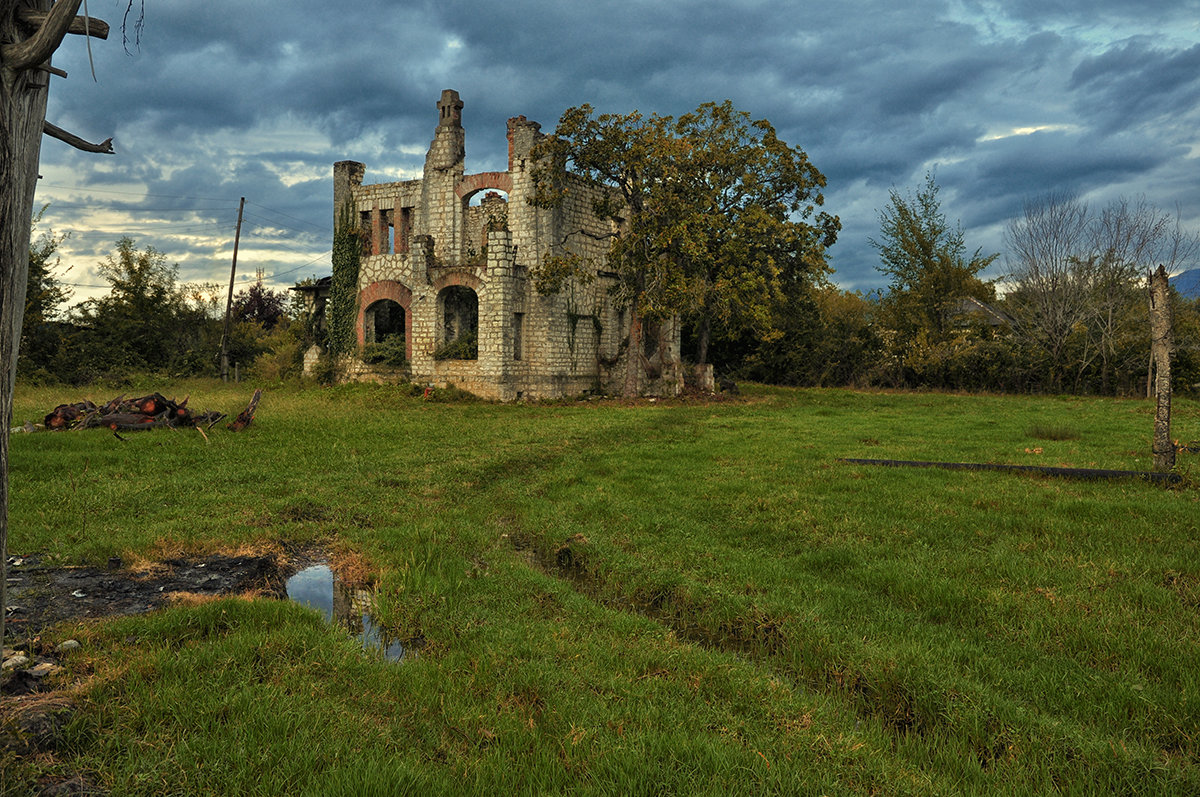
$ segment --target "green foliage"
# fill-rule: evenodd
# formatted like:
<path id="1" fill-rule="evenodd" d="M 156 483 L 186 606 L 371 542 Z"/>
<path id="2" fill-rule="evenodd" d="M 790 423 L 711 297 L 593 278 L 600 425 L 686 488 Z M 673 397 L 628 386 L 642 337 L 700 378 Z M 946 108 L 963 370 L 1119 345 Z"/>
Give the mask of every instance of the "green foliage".
<path id="1" fill-rule="evenodd" d="M 478 358 L 478 336 L 476 331 L 461 334 L 453 340 L 447 341 L 435 349 L 431 357 L 436 360 L 473 360 Z"/>
<path id="2" fill-rule="evenodd" d="M 357 345 L 356 324 L 358 305 L 358 288 L 359 268 L 362 249 L 362 236 L 351 207 L 347 206 L 341 209 L 334 233 L 332 260 L 332 280 L 326 310 L 326 322 L 328 338 L 328 351 L 335 356 L 348 354 L 354 351 Z"/>
<path id="3" fill-rule="evenodd" d="M 978 248 L 968 259 L 961 227 L 950 227 L 937 196 L 939 188 L 930 172 L 924 186 L 913 196 L 903 197 L 895 188 L 889 192 L 890 204 L 880 214 L 880 238 L 870 242 L 880 253 L 881 263 L 877 268 L 890 278 L 889 293 L 885 299 L 885 326 L 906 338 L 923 331 L 929 340 L 940 343 L 953 333 L 957 304 L 966 296 L 990 302 L 994 293 L 990 285 L 981 281 L 978 276 L 998 255 L 984 255 Z"/>
<path id="4" fill-rule="evenodd" d="M 56 235 L 51 229 L 33 238 L 30 248 L 26 297 L 17 370 L 21 378 L 49 378 L 55 353 L 62 343 L 65 332 L 61 323 L 62 305 L 70 298 L 71 292 L 54 277 L 52 270 L 61 264 L 56 252 L 68 234 Z M 43 214 L 39 211 L 32 224 L 34 231 Z"/>
<path id="5" fill-rule="evenodd" d="M 407 364 L 406 349 L 406 343 L 403 335 L 394 335 L 379 343 L 367 343 L 363 348 L 361 355 L 362 361 L 369 365 L 380 365 L 395 368 L 402 368 Z"/>
<path id="6" fill-rule="evenodd" d="M 319 385 L 326 386 L 336 385 L 339 380 L 339 369 L 337 359 L 327 351 L 323 351 L 317 360 L 312 372 L 312 377 L 316 380 Z"/>
<path id="7" fill-rule="evenodd" d="M 673 132 L 683 143 L 682 156 L 675 164 L 678 174 L 669 182 L 668 213 L 655 213 L 665 225 L 670 254 L 680 262 L 687 275 L 688 299 L 682 310 L 701 329 L 696 361 L 707 362 L 704 331 L 711 328 L 726 336 L 749 330 L 763 336 L 771 327 L 772 303 L 787 281 L 817 282 L 829 272 L 824 252 L 834 244 L 841 224 L 838 218 L 818 209 L 823 205 L 824 175 L 813 166 L 804 152 L 781 141 L 767 120 L 755 120 L 726 101 L 722 104 L 706 103 L 676 121 Z"/>
<path id="8" fill-rule="evenodd" d="M 306 348 L 304 341 L 304 327 L 301 321 L 295 320 L 288 323 L 278 323 L 271 331 L 260 332 L 262 351 L 253 361 L 249 372 L 255 380 L 266 383 L 276 383 L 301 377 L 303 373 L 303 355 Z"/>
<path id="9" fill-rule="evenodd" d="M 584 285 L 593 281 L 595 277 L 594 270 L 587 267 L 583 258 L 574 253 L 554 254 L 547 252 L 540 264 L 531 268 L 530 273 L 535 289 L 540 294 L 544 296 L 554 295 L 562 291 L 565 286 L 571 283 Z"/>
<path id="10" fill-rule="evenodd" d="M 1200 298 L 1188 300 L 1183 298 L 1176 292 L 1172 290 L 1173 320 L 1173 336 L 1176 342 L 1176 350 L 1172 358 L 1172 381 L 1174 390 L 1187 392 L 1193 395 L 1200 395 Z"/>
<path id="11" fill-rule="evenodd" d="M 717 354 L 741 377 L 775 384 L 809 386 L 837 386 L 866 384 L 869 371 L 877 363 L 882 344 L 873 322 L 878 306 L 860 294 L 847 292 L 827 284 L 812 286 L 802 280 L 786 283 L 779 298 L 773 302 L 771 325 L 765 334 L 745 338 L 738 344 L 750 353 L 738 362 L 719 340 Z"/>
<path id="12" fill-rule="evenodd" d="M 739 111 L 728 102 L 702 104 L 696 111 L 677 118 L 636 113 L 595 115 L 590 104 L 572 108 L 563 115 L 555 132 L 535 147 L 536 204 L 549 208 L 561 203 L 568 190 L 562 171 L 565 166 L 611 189 L 597 196 L 592 207 L 601 218 L 612 220 L 621 231 L 611 242 L 607 267 L 618 273 L 617 300 L 632 310 L 633 351 L 641 350 L 641 322 L 656 323 L 681 314 L 696 319 L 698 360 L 705 361 L 712 330 L 727 338 L 748 330 L 766 334 L 782 273 L 806 274 L 813 279 L 827 271 L 824 250 L 834 242 L 841 225 L 837 218 L 819 210 L 825 179 L 802 151 L 779 140 L 770 124 Z M 555 292 L 574 269 L 569 259 L 558 258 L 542 264 L 544 290 Z M 636 384 L 637 358 L 631 358 L 626 393 Z"/>
<path id="13" fill-rule="evenodd" d="M 218 323 L 207 314 L 208 304 L 192 302 L 191 291 L 177 283 L 177 267 L 167 263 L 165 255 L 151 247 L 139 251 L 130 237 L 118 239 L 116 252 L 98 265 L 101 276 L 110 284 L 109 295 L 81 302 L 72 312 L 61 343 L 48 369 L 57 379 L 78 384 L 106 376 L 137 371 L 189 375 L 212 370 L 220 331 Z"/>

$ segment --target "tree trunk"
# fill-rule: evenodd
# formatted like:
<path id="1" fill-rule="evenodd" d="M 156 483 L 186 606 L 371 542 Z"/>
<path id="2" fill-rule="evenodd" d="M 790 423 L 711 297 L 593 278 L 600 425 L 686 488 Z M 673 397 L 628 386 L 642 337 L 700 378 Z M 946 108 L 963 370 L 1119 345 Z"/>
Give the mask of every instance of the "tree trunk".
<path id="1" fill-rule="evenodd" d="M 635 295 L 630 305 L 630 317 L 629 342 L 627 350 L 627 364 L 625 379 L 622 391 L 622 396 L 628 398 L 639 396 L 639 380 L 640 376 L 643 344 L 643 325 L 638 306 L 639 297 Z"/>
<path id="2" fill-rule="evenodd" d="M 1150 297 L 1151 352 L 1155 378 L 1156 406 L 1153 441 L 1154 471 L 1167 471 L 1175 466 L 1175 449 L 1170 433 L 1171 393 L 1170 354 L 1172 346 L 1171 311 L 1169 292 L 1169 279 L 1164 267 L 1160 265 L 1150 276 L 1149 285 Z"/>
<path id="3" fill-rule="evenodd" d="M 707 364 L 707 355 L 709 346 L 711 331 L 711 326 L 709 317 L 705 315 L 701 317 L 699 327 L 697 333 L 697 364 L 700 366 Z"/>
<path id="4" fill-rule="evenodd" d="M 50 12 L 51 0 L 0 0 L 0 370 L 0 511 L 0 641 L 3 637 L 7 600 L 6 592 L 8 517 L 8 444 L 12 413 L 12 400 L 28 273 L 31 224 L 50 74 L 39 66 L 49 66 L 49 55 L 59 44 L 71 20 L 80 5 L 80 0 L 61 0 L 62 12 L 47 19 L 36 33 L 30 37 L 15 23 L 18 9 Z"/>

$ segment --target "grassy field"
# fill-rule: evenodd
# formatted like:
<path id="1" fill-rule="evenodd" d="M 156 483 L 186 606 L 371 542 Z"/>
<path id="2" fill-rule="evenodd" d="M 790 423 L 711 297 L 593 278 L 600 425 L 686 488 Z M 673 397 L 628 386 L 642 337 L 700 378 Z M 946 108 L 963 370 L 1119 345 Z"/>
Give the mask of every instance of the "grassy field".
<path id="1" fill-rule="evenodd" d="M 1184 486 L 1169 490 L 1138 481 L 1084 482 L 1001 473 L 885 468 L 840 463 L 840 456 L 1148 469 L 1153 406 L 1146 401 L 754 389 L 732 402 L 576 403 L 517 406 L 423 401 L 381 386 L 266 390 L 254 425 L 244 434 L 155 431 L 116 438 L 103 431 L 12 436 L 11 552 L 49 554 L 66 563 L 296 543 L 363 555 L 375 573 L 379 620 L 402 637 L 424 637 L 418 657 L 396 664 L 371 657 L 309 610 L 281 601 L 230 599 L 54 632 L 83 640 L 63 681 L 77 681 L 81 706 L 56 757 L 3 762 L 14 794 L 49 772 L 85 772 L 118 794 L 377 794 L 482 793 L 719 794 L 1200 793 L 1200 493 L 1192 459 L 1183 459 Z M 249 389 L 193 383 L 143 386 L 233 414 L 245 403 Z M 62 389 L 18 388 L 14 424 L 81 396 Z M 1175 436 L 1200 439 L 1200 404 L 1176 400 Z"/>

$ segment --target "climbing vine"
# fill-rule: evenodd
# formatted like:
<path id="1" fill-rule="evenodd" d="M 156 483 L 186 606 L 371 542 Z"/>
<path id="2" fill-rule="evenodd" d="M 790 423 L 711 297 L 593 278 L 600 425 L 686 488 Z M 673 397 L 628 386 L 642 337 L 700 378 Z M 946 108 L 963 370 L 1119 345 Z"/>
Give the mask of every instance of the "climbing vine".
<path id="1" fill-rule="evenodd" d="M 357 313 L 358 282 L 362 244 L 362 237 L 351 206 L 348 202 L 340 211 L 333 238 L 332 265 L 332 277 L 326 314 L 329 354 L 340 355 L 354 351 L 356 346 L 355 324 Z"/>

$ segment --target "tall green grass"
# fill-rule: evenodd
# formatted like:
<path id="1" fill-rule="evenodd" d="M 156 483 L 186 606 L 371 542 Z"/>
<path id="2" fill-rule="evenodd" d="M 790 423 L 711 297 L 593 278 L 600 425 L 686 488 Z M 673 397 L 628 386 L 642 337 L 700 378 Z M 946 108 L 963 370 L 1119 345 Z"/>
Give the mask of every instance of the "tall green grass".
<path id="1" fill-rule="evenodd" d="M 1140 401 L 751 389 L 743 401 L 723 403 L 438 404 L 379 386 L 267 390 L 249 431 L 130 433 L 123 442 L 102 431 L 12 436 L 12 551 L 47 553 L 63 563 L 277 542 L 361 550 L 377 567 L 378 619 L 402 635 L 425 640 L 418 656 L 397 666 L 362 655 L 351 640 L 298 606 L 234 599 L 56 632 L 83 635 L 87 644 L 70 665 L 84 680 L 82 706 L 57 759 L 8 766 L 23 783 L 51 771 L 91 771 L 117 794 L 536 793 L 1021 793 L 1055 791 L 1186 794 L 1199 791 L 1200 507 L 1188 460 L 1183 488 L 1169 490 L 1136 481 L 1078 482 L 1001 473 L 882 469 L 837 462 L 842 457 L 969 461 L 1124 469 L 1148 468 L 1153 406 Z M 237 412 L 249 390 L 205 383 L 179 386 L 198 406 Z M 16 424 L 76 396 L 24 388 L 17 394 Z M 1176 437 L 1199 437 L 1200 406 L 1183 400 L 1175 405 Z"/>

